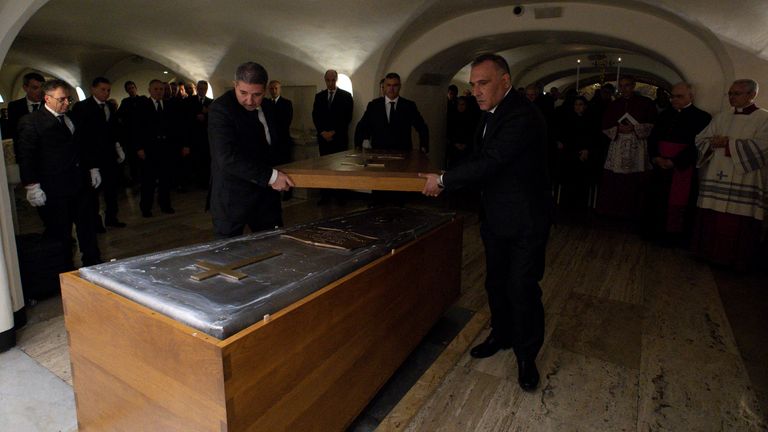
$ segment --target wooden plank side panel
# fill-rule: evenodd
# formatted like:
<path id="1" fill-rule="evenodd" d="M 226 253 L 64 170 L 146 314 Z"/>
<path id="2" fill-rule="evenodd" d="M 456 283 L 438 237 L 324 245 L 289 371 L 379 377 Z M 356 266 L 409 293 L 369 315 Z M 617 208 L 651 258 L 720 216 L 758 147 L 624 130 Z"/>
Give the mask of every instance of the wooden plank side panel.
<path id="1" fill-rule="evenodd" d="M 256 330 L 239 335 L 237 342 L 228 344 L 225 351 L 236 377 L 227 383 L 229 431 L 286 430 L 340 430 L 352 420 L 400 364 L 439 317 L 442 312 L 459 294 L 461 245 L 461 222 L 455 221 L 434 231 L 421 239 L 327 287 L 275 316 L 269 323 L 258 325 Z M 238 372 L 249 367 L 254 372 L 245 380 Z M 252 368 L 257 357 L 259 368 Z"/>
<path id="2" fill-rule="evenodd" d="M 355 175 L 341 175 L 337 173 L 330 174 L 326 173 L 306 173 L 297 172 L 289 174 L 296 187 L 307 188 L 348 189 L 363 189 L 393 191 L 420 192 L 423 190 L 426 180 L 419 177 L 415 174 L 411 176 L 369 176 L 357 174 Z"/>
<path id="3" fill-rule="evenodd" d="M 158 404 L 147 395 L 137 391 L 112 373 L 95 364 L 88 359 L 75 353 L 71 357 L 77 374 L 87 380 L 84 386 L 77 387 L 76 400 L 78 414 L 79 432 L 126 431 L 217 431 L 224 430 L 220 425 L 213 429 L 214 423 L 192 425 L 188 418 L 190 414 L 171 411 Z"/>
<path id="4" fill-rule="evenodd" d="M 167 318 L 80 278 L 74 272 L 62 275 L 62 294 L 72 362 L 74 387 L 77 400 L 78 420 L 83 430 L 116 431 L 157 430 L 153 428 L 137 429 L 137 424 L 146 425 L 159 415 L 168 415 L 177 420 L 168 431 L 219 431 L 226 420 L 221 353 L 217 340 Z"/>
<path id="5" fill-rule="evenodd" d="M 415 254 L 403 255 L 415 268 L 419 284 L 412 289 L 399 290 L 399 296 L 374 320 L 370 321 L 371 326 L 360 330 L 352 342 L 367 348 L 346 371 L 334 382 L 325 387 L 325 392 L 315 400 L 307 413 L 334 413 L 326 416 L 308 415 L 298 417 L 295 423 L 289 425 L 288 430 L 344 431 L 403 362 L 443 313 L 460 296 L 460 283 L 461 229 L 452 233 L 445 233 L 437 248 L 427 244 L 408 252 L 418 253 L 421 259 L 413 259 Z M 323 365 L 328 369 L 336 369 L 338 363 L 332 360 Z M 319 369 L 316 374 L 323 377 L 328 375 L 328 371 Z M 344 356 L 347 346 L 340 349 L 337 355 Z M 426 264 L 432 266 L 430 271 L 424 271 Z M 456 233 L 458 235 L 452 239 L 445 238 Z"/>

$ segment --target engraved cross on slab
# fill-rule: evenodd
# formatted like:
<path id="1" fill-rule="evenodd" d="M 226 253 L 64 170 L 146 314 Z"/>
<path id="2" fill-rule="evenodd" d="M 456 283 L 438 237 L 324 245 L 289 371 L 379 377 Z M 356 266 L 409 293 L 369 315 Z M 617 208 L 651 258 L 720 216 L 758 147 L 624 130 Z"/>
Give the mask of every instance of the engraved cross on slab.
<path id="1" fill-rule="evenodd" d="M 243 259 L 227 265 L 220 265 L 211 263 L 204 261 L 197 261 L 194 265 L 207 271 L 199 273 L 189 276 L 196 281 L 201 281 L 219 275 L 233 279 L 240 280 L 248 276 L 247 274 L 235 270 L 237 269 L 252 264 L 269 259 L 282 254 L 281 252 L 271 252 L 254 257 Z"/>
<path id="2" fill-rule="evenodd" d="M 724 177 L 728 177 L 729 176 L 722 171 L 724 170 L 720 170 L 720 172 L 715 175 L 718 176 L 721 181 Z"/>

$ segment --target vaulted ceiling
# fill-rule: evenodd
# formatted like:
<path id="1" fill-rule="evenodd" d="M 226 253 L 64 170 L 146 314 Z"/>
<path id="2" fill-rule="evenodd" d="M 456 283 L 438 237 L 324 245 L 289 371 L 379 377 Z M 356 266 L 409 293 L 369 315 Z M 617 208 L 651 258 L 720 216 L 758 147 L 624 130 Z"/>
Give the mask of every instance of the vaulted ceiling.
<path id="1" fill-rule="evenodd" d="M 22 27 L 0 69 L 0 88 L 18 91 L 18 75 L 28 68 L 34 68 L 78 84 L 93 76 L 115 70 L 115 65 L 147 62 L 187 78 L 228 79 L 234 66 L 245 59 L 257 59 L 276 75 L 298 83 L 313 73 L 321 83 L 319 73 L 331 67 L 352 76 L 366 66 L 372 76 L 386 66 L 393 55 L 442 23 L 472 12 L 519 4 L 502 0 L 335 0 L 294 0 L 278 1 L 230 0 L 219 2 L 204 0 L 169 1 L 143 0 L 49 0 L 43 4 Z M 768 32 L 764 30 L 768 15 L 764 0 L 740 0 L 738 9 L 733 8 L 734 3 L 720 0 L 607 0 L 547 2 L 533 0 L 519 3 L 526 14 L 535 6 L 584 4 L 629 9 L 663 18 L 701 33 L 702 37 L 734 45 L 762 60 L 768 58 Z M 640 52 L 598 35 L 587 41 L 564 32 L 551 34 L 548 39 L 531 41 L 509 40 L 510 45 L 497 50 L 512 58 L 519 80 L 536 80 L 546 75 L 553 81 L 573 69 L 572 58 L 567 64 L 561 59 L 598 52 L 632 55 L 644 59 L 648 69 L 655 59 L 657 69 L 649 72 L 665 79 L 674 79 L 677 70 L 649 52 Z M 456 57 L 444 61 L 457 74 L 466 64 L 466 58 Z M 0 0 L 0 11 L 11 3 L 16 0 Z M 608 23 L 619 26 L 629 26 L 633 23 Z M 654 30 L 638 28 L 638 32 Z"/>

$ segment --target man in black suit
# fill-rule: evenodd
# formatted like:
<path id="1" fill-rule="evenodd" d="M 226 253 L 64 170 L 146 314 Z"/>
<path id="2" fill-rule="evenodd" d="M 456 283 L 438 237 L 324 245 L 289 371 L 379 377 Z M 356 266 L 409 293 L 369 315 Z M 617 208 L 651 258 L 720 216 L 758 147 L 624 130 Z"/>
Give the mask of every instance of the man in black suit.
<path id="1" fill-rule="evenodd" d="M 353 100 L 350 93 L 337 87 L 338 73 L 334 70 L 327 70 L 324 77 L 327 88 L 316 94 L 313 105 L 312 117 L 317 133 L 320 154 L 321 156 L 347 150 L 348 146 L 348 130 L 353 110 Z"/>
<path id="2" fill-rule="evenodd" d="M 182 111 L 178 105 L 178 101 L 173 99 L 164 100 L 165 83 L 154 78 L 149 84 L 150 98 L 143 98 L 137 110 L 138 125 L 134 132 L 138 135 L 135 139 L 137 157 L 141 162 L 141 192 L 140 207 L 143 217 L 153 217 L 152 210 L 156 187 L 158 192 L 158 203 L 162 212 L 168 214 L 176 213 L 171 204 L 170 193 L 173 173 L 181 158 L 182 149 L 179 137 Z"/>
<path id="3" fill-rule="evenodd" d="M 43 92 L 42 87 L 45 82 L 44 76 L 33 72 L 24 75 L 23 80 L 23 86 L 26 96 L 10 102 L 8 106 L 8 121 L 7 136 L 3 135 L 3 139 L 10 138 L 15 139 L 19 121 L 24 116 L 40 109 L 43 105 Z"/>
<path id="4" fill-rule="evenodd" d="M 415 128 L 418 133 L 420 149 L 426 154 L 429 149 L 429 133 L 428 128 L 414 102 L 399 95 L 401 84 L 400 76 L 395 73 L 390 73 L 385 76 L 385 95 L 369 102 L 365 112 L 358 124 L 355 133 L 355 147 L 361 147 L 364 140 L 368 139 L 372 148 L 377 149 L 390 149 L 410 151 L 412 148 L 411 129 Z"/>
<path id="5" fill-rule="evenodd" d="M 276 164 L 284 164 L 291 162 L 293 143 L 290 133 L 290 126 L 292 122 L 293 114 L 293 106 L 291 101 L 281 96 L 281 82 L 277 80 L 271 80 L 268 85 L 268 89 L 271 97 L 271 101 L 275 109 L 275 116 L 278 142 L 276 152 Z"/>
<path id="6" fill-rule="evenodd" d="M 272 103 L 263 103 L 268 79 L 267 71 L 259 63 L 247 62 L 238 67 L 235 75 L 234 88 L 215 100 L 209 109 L 209 140 L 211 148 L 212 174 L 210 197 L 210 207 L 215 235 L 220 239 L 242 235 L 246 224 L 254 232 L 282 226 L 282 215 L 279 191 L 287 191 L 294 184 L 287 175 L 274 169 L 274 147 L 278 139 Z"/>
<path id="7" fill-rule="evenodd" d="M 282 97 L 281 92 L 282 85 L 280 81 L 276 80 L 271 80 L 268 85 L 268 89 L 271 97 L 271 101 L 275 109 L 275 113 L 277 129 L 278 145 L 276 151 L 276 164 L 280 165 L 288 163 L 292 161 L 293 146 L 294 144 L 290 132 L 290 128 L 293 117 L 293 106 L 291 100 Z M 282 193 L 283 202 L 289 200 L 292 196 L 292 190 Z"/>
<path id="8" fill-rule="evenodd" d="M 486 287 L 491 313 L 492 331 L 485 341 L 471 350 L 471 356 L 478 358 L 489 357 L 501 349 L 513 348 L 517 357 L 519 386 L 527 391 L 535 389 L 540 379 L 535 360 L 544 340 L 544 311 L 538 281 L 543 277 L 545 253 L 553 205 L 546 167 L 546 125 L 539 110 L 511 87 L 508 63 L 499 55 L 485 54 L 473 61 L 470 76 L 473 93 L 485 115 L 475 134 L 475 154 L 465 163 L 442 174 L 419 174 L 427 179 L 423 192 L 427 196 L 438 196 L 443 189 L 450 190 L 468 186 L 481 188 L 483 209 L 481 231 L 486 253 Z"/>
<path id="9" fill-rule="evenodd" d="M 337 87 L 338 72 L 334 70 L 326 70 L 324 77 L 327 89 L 317 93 L 314 100 L 312 115 L 314 125 L 316 129 L 320 155 L 322 156 L 347 150 L 349 144 L 348 129 L 352 118 L 353 106 L 353 99 L 350 93 Z M 343 203 L 342 191 L 321 190 L 321 198 L 317 204 L 323 205 L 329 203 L 331 196 L 335 196 L 339 201 Z"/>
<path id="10" fill-rule="evenodd" d="M 93 224 L 92 209 L 93 191 L 101 182 L 99 170 L 89 156 L 82 152 L 75 124 L 67 115 L 71 99 L 68 85 L 60 80 L 52 80 L 44 84 L 44 107 L 22 118 L 18 126 L 16 152 L 20 170 L 21 181 L 25 185 L 27 199 L 32 206 L 36 207 L 45 227 L 44 237 L 58 241 L 63 247 L 70 248 L 72 224 L 75 224 L 83 265 L 88 266 L 100 263 L 101 259 Z"/>
<path id="11" fill-rule="evenodd" d="M 75 119 L 83 149 L 99 168 L 102 179 L 102 183 L 94 195 L 94 219 L 97 232 L 103 232 L 103 227 L 99 213 L 99 192 L 103 190 L 105 205 L 105 216 L 104 225 L 121 228 L 127 225 L 118 219 L 119 164 L 125 160 L 125 154 L 118 140 L 118 129 L 117 116 L 113 108 L 107 102 L 111 92 L 111 84 L 109 80 L 103 77 L 97 77 L 92 81 L 91 92 L 91 97 L 77 103 L 73 107 L 72 114 Z"/>
<path id="12" fill-rule="evenodd" d="M 123 98 L 117 111 L 117 119 L 119 126 L 119 140 L 126 154 L 126 163 L 128 166 L 128 171 L 131 183 L 139 180 L 139 160 L 137 156 L 137 148 L 134 140 L 137 136 L 136 129 L 140 127 L 138 117 L 137 119 L 138 108 L 144 98 L 139 96 L 136 84 L 132 81 L 126 81 L 124 84 L 124 89 L 129 96 Z"/>
<path id="13" fill-rule="evenodd" d="M 206 96 L 208 89 L 208 82 L 200 79 L 194 87 L 196 92 L 183 99 L 185 108 L 185 129 L 187 133 L 186 140 L 190 145 L 189 165 L 186 173 L 182 173 L 182 179 L 184 183 L 193 183 L 200 187 L 208 187 L 210 180 L 210 154 L 207 131 L 208 127 L 208 113 L 209 107 L 213 100 Z"/>

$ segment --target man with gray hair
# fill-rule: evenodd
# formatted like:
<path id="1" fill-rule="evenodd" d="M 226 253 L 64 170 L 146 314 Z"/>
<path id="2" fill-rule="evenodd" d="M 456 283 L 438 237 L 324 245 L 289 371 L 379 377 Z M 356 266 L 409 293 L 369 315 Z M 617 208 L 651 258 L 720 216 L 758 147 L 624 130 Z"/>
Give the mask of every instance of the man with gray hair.
<path id="1" fill-rule="evenodd" d="M 696 178 L 695 167 L 697 156 L 695 138 L 709 123 L 711 119 L 710 114 L 694 106 L 694 94 L 690 84 L 682 82 L 673 86 L 671 90 L 671 107 L 661 112 L 648 138 L 648 154 L 653 167 L 651 172 L 647 208 L 647 216 L 644 220 L 645 235 L 663 244 L 671 246 L 678 245 L 685 240 L 685 234 L 690 235 L 695 199 L 695 186 Z"/>
<path id="2" fill-rule="evenodd" d="M 210 105 L 208 131 L 212 162 L 211 171 L 210 207 L 215 235 L 220 238 L 234 237 L 243 234 L 246 224 L 253 232 L 275 228 L 283 225 L 279 191 L 288 191 L 294 184 L 286 174 L 274 169 L 275 147 L 278 143 L 277 128 L 274 118 L 273 104 L 262 104 L 267 89 L 268 77 L 267 71 L 259 63 L 247 62 L 238 67 L 235 75 L 234 88 L 218 98 Z"/>
<path id="3" fill-rule="evenodd" d="M 705 130 L 696 137 L 700 183 L 698 207 L 692 245 L 694 255 L 709 261 L 743 270 L 747 269 L 754 260 L 759 245 L 768 199 L 766 180 L 768 176 L 768 110 L 757 108 L 754 102 L 758 92 L 758 84 L 752 79 L 741 79 L 733 82 L 728 92 L 729 103 L 734 109 L 718 113 Z"/>
<path id="4" fill-rule="evenodd" d="M 64 249 L 71 247 L 72 225 L 75 224 L 79 247 L 82 254 L 82 264 L 86 266 L 98 264 L 102 262 L 97 242 L 92 207 L 94 190 L 102 183 L 99 170 L 95 165 L 95 159 L 83 149 L 77 135 L 77 120 L 68 115 L 69 107 L 72 102 L 69 84 L 57 79 L 46 82 L 42 87 L 44 106 L 20 119 L 16 143 L 16 153 L 19 164 L 21 180 L 25 187 L 27 200 L 38 212 L 45 226 L 44 236 L 59 243 Z"/>

